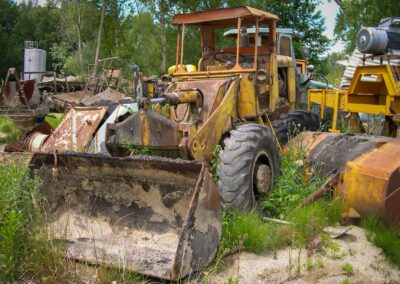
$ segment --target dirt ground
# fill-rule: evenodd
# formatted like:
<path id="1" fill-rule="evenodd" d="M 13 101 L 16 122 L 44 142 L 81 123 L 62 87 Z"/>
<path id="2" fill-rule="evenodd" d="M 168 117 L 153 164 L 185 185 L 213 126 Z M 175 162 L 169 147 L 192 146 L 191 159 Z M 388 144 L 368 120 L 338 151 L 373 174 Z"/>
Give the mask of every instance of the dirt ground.
<path id="1" fill-rule="evenodd" d="M 333 245 L 318 252 L 312 252 L 305 250 L 286 248 L 273 253 L 258 255 L 251 253 L 238 253 L 225 259 L 225 266 L 221 272 L 207 273 L 209 272 L 200 273 L 198 277 L 194 276 L 190 279 L 185 279 L 180 283 L 206 283 L 219 284 L 223 283 L 232 284 L 275 283 L 362 283 L 400 283 L 400 269 L 390 263 L 386 260 L 382 250 L 376 247 L 366 239 L 364 231 L 359 227 L 354 226 L 348 227 L 337 226 L 326 230 L 332 232 L 331 236 L 336 236 L 340 233 L 347 232 L 332 241 Z M 95 267 L 83 266 L 76 270 L 84 283 L 94 283 L 98 281 Z M 346 264 L 352 268 L 353 273 L 346 273 L 342 267 Z M 170 283 L 161 280 L 151 279 L 150 283 Z"/>
<path id="2" fill-rule="evenodd" d="M 225 260 L 226 268 L 221 272 L 208 275 L 209 283 L 400 283 L 400 269 L 386 261 L 382 250 L 376 247 L 366 239 L 364 231 L 360 228 L 355 226 L 351 226 L 350 230 L 339 238 L 333 240 L 333 245 L 321 252 L 315 252 L 311 254 L 305 250 L 292 249 L 288 248 L 277 251 L 278 252 L 262 255 L 257 255 L 250 253 L 240 253 L 229 257 Z M 343 267 L 347 262 L 353 269 L 353 275 L 346 274 Z M 334 227 L 335 232 L 345 231 L 347 227 Z"/>

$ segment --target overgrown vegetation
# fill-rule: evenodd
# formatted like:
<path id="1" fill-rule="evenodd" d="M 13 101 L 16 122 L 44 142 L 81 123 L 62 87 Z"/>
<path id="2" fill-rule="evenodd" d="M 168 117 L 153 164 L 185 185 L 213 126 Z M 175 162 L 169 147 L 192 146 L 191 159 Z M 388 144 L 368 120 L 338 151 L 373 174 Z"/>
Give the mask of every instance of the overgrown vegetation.
<path id="1" fill-rule="evenodd" d="M 7 118 L 0 117 L 0 142 L 4 142 L 7 143 L 15 141 L 17 137 L 22 135 L 22 131 L 16 128 L 14 122 Z"/>
<path id="2" fill-rule="evenodd" d="M 282 156 L 282 174 L 277 180 L 274 188 L 266 200 L 261 202 L 263 213 L 270 217 L 284 219 L 281 223 L 263 221 L 261 214 L 254 212 L 224 212 L 222 237 L 220 253 L 227 254 L 243 250 L 256 253 L 261 253 L 275 250 L 287 245 L 303 248 L 316 239 L 320 239 L 326 245 L 329 238 L 322 230 L 327 226 L 337 224 L 341 217 L 342 202 L 338 200 L 332 200 L 327 197 L 302 208 L 298 207 L 308 196 L 322 185 L 322 180 L 314 175 L 306 175 L 306 170 L 304 166 L 305 151 L 300 144 L 297 149 L 290 149 Z"/>
<path id="3" fill-rule="evenodd" d="M 217 144 L 214 149 L 213 152 L 213 158 L 208 168 L 209 172 L 212 174 L 212 178 L 214 182 L 217 182 L 218 178 L 217 172 L 217 168 L 220 162 L 220 158 L 219 155 L 222 150 L 222 146 L 218 144 Z"/>
<path id="4" fill-rule="evenodd" d="M 346 263 L 342 265 L 342 269 L 347 276 L 352 276 L 354 274 L 354 270 L 353 266 L 349 263 L 346 262 Z"/>
<path id="5" fill-rule="evenodd" d="M 124 284 L 133 283 L 142 283 L 140 284 L 152 283 L 151 281 L 146 278 L 146 277 L 137 273 L 129 271 L 122 269 L 118 269 L 105 267 L 101 267 L 98 271 L 97 275 L 97 279 L 96 283 L 99 284 L 120 283 Z"/>
<path id="6" fill-rule="evenodd" d="M 174 14 L 183 12 L 187 13 L 222 7 L 233 7 L 248 5 L 277 14 L 280 18 L 279 25 L 286 28 L 294 28 L 305 35 L 301 40 L 294 38 L 296 58 L 301 58 L 301 48 L 303 44 L 310 48 L 309 60 L 314 64 L 321 62 L 321 55 L 328 49 L 329 41 L 324 34 L 324 18 L 317 9 L 318 1 L 277 1 L 269 0 L 245 1 L 241 0 L 219 1 L 212 0 L 194 1 L 110 1 L 106 2 L 102 42 L 100 46 L 100 54 L 102 58 L 118 56 L 120 60 L 118 64 L 122 69 L 126 78 L 131 72 L 130 64 L 136 63 L 145 75 L 166 74 L 168 66 L 175 65 L 176 28 L 169 24 Z M 18 70 L 22 70 L 23 44 L 25 40 L 37 41 L 40 48 L 47 51 L 47 68 L 66 75 L 86 75 L 87 64 L 94 63 L 101 12 L 101 1 L 32 1 L 20 2 L 7 0 L 0 2 L 0 49 L 2 53 L 0 60 L 0 76 L 3 77 L 9 66 L 15 66 Z M 185 39 L 184 63 L 197 64 L 200 52 L 199 33 L 187 28 Z"/>
<path id="7" fill-rule="evenodd" d="M 96 271 L 96 283 L 110 283 L 114 281 L 118 283 L 150 283 L 144 276 L 121 269 L 115 269 L 104 267 L 95 268 L 83 263 L 78 263 L 63 257 L 63 242 L 51 239 L 52 232 L 50 228 L 46 226 L 46 215 L 44 210 L 47 206 L 45 200 L 41 200 L 39 193 L 40 179 L 32 176 L 27 167 L 20 163 L 6 163 L 0 164 L 0 283 L 13 283 L 17 281 L 37 283 L 83 283 L 79 270 L 89 270 Z"/>
<path id="8" fill-rule="evenodd" d="M 27 167 L 19 162 L 15 163 L 8 163 L 0 165 L 0 282 L 5 283 L 23 279 L 36 279 L 42 282 L 55 282 L 60 281 L 65 278 L 68 273 L 64 266 L 65 262 L 60 255 L 56 244 L 50 241 L 42 223 L 44 217 L 41 210 L 39 196 L 39 190 L 40 180 L 34 177 L 32 178 Z"/>
<path id="9" fill-rule="evenodd" d="M 255 212 L 225 212 L 223 220 L 223 230 L 222 237 L 224 246 L 232 249 L 232 251 L 241 250 L 257 253 L 261 253 L 269 250 L 273 250 L 278 248 L 285 244 L 288 244 L 290 240 L 290 236 L 285 233 L 286 227 L 284 231 L 276 224 L 263 222 L 259 214 Z"/>
<path id="10" fill-rule="evenodd" d="M 168 104 L 162 104 L 164 105 L 157 104 L 153 104 L 152 106 L 152 110 L 167 118 L 169 118 L 170 114 L 170 105 Z"/>
<path id="11" fill-rule="evenodd" d="M 382 248 L 388 260 L 400 267 L 400 237 L 386 224 L 378 218 L 373 216 L 368 217 L 363 219 L 362 226 L 367 230 L 367 236 L 368 240 L 378 247 Z"/>
<path id="12" fill-rule="evenodd" d="M 318 189 L 323 184 L 323 180 L 315 174 L 307 174 L 304 161 L 306 153 L 306 149 L 300 144 L 295 147 L 290 147 L 286 153 L 282 155 L 281 166 L 281 174 L 278 178 L 272 190 L 266 199 L 261 202 L 261 206 L 267 216 L 275 218 L 284 219 L 303 201 L 312 193 Z"/>
<path id="13" fill-rule="evenodd" d="M 149 148 L 145 147 L 141 148 L 135 147 L 132 143 L 128 141 L 124 141 L 122 145 L 123 149 L 127 151 L 128 151 L 130 156 L 141 155 L 152 155 L 154 154 Z"/>

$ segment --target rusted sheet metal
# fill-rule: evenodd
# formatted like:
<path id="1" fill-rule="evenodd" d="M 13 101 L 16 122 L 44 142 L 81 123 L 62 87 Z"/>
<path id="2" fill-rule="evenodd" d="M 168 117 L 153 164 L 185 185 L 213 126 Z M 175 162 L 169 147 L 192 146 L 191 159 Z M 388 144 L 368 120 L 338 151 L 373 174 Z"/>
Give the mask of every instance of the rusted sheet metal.
<path id="1" fill-rule="evenodd" d="M 126 95 L 115 90 L 109 88 L 104 91 L 93 96 L 89 97 L 85 97 L 81 102 L 83 105 L 87 106 L 91 106 L 95 104 L 100 101 L 104 100 L 118 102 L 122 99 L 126 97 Z"/>
<path id="2" fill-rule="evenodd" d="M 229 25 L 236 24 L 238 18 L 244 18 L 244 20 L 249 17 L 253 18 L 257 17 L 261 18 L 261 22 L 275 20 L 279 20 L 278 16 L 270 13 L 246 6 L 231 8 L 226 8 L 216 9 L 198 12 L 185 14 L 179 14 L 175 15 L 173 19 L 172 24 L 176 25 L 183 24 L 187 24 L 202 25 L 200 24 L 217 25 L 222 22 Z M 255 20 L 252 21 L 255 23 Z"/>
<path id="3" fill-rule="evenodd" d="M 49 226 L 56 239 L 65 240 L 65 252 L 67 257 L 95 264 L 119 267 L 155 277 L 166 279 L 176 280 L 204 267 L 211 263 L 216 254 L 221 233 L 221 212 L 219 196 L 205 165 L 197 162 L 145 156 L 120 158 L 86 154 L 70 153 L 53 154 L 49 153 L 35 153 L 30 166 L 42 179 L 41 193 L 47 199 L 49 222 Z"/>
<path id="4" fill-rule="evenodd" d="M 120 117 L 125 115 L 130 112 L 134 113 L 138 111 L 137 103 L 133 103 L 131 104 L 124 104 L 118 105 L 116 109 L 113 112 L 102 125 L 96 133 L 92 141 L 88 151 L 90 153 L 96 153 L 109 154 L 109 153 L 106 147 L 107 129 L 107 125 L 115 123 Z"/>
<path id="5" fill-rule="evenodd" d="M 4 98 L 6 105 L 12 105 L 16 103 L 20 105 L 26 105 L 27 103 L 23 97 L 19 92 L 17 88 L 17 82 L 13 81 L 11 82 L 9 81 L 5 87 L 4 94 Z M 31 100 L 36 90 L 37 93 L 37 91 L 36 80 L 29 80 L 21 82 L 23 91 L 25 95 L 28 102 Z M 14 98 L 18 95 L 18 101 L 20 102 L 13 102 Z"/>
<path id="6" fill-rule="evenodd" d="M 191 80 L 174 82 L 176 83 L 169 89 L 166 91 L 172 92 L 176 90 L 184 90 L 193 89 L 200 90 L 203 94 L 203 102 L 201 114 L 201 118 L 204 123 L 215 109 L 219 105 L 220 101 L 218 101 L 218 95 L 220 94 L 219 90 L 227 83 L 227 79 L 206 79 L 202 80 Z M 223 96 L 225 92 L 222 92 L 221 96 Z M 224 89 L 220 91 L 225 91 Z"/>
<path id="7" fill-rule="evenodd" d="M 385 219 L 396 231 L 400 233 L 400 158 L 400 141 L 392 138 L 375 136 L 326 133 L 317 133 L 307 132 L 301 134 L 289 143 L 288 147 L 295 145 L 308 150 L 307 157 L 307 163 L 310 170 L 324 177 L 330 173 L 339 173 L 339 178 L 334 187 L 336 196 L 343 199 L 343 211 L 346 216 L 356 218 L 373 214 Z"/>
<path id="8" fill-rule="evenodd" d="M 105 115 L 107 108 L 103 107 L 76 107 L 71 109 L 63 120 L 56 129 L 50 136 L 43 145 L 41 151 L 48 152 L 56 150 L 63 151 L 84 151 L 92 139 L 94 133 Z"/>
<path id="9" fill-rule="evenodd" d="M 90 99 L 93 95 L 91 92 L 87 91 L 75 91 L 77 92 L 61 93 L 63 94 L 54 95 L 52 99 L 56 102 L 58 102 L 62 104 L 66 104 L 75 106 L 79 105 L 82 101 Z"/>
<path id="10" fill-rule="evenodd" d="M 304 144 L 309 151 L 308 158 L 308 163 L 312 170 L 321 175 L 326 175 L 332 172 L 338 171 L 344 168 L 348 162 L 354 160 L 363 154 L 371 150 L 379 147 L 383 144 L 393 141 L 394 139 L 388 137 L 360 135 L 329 133 L 318 133 L 306 132 L 304 135 L 303 133 L 295 140 L 298 141 L 302 140 L 312 144 Z M 310 137 L 305 137 L 309 135 Z"/>

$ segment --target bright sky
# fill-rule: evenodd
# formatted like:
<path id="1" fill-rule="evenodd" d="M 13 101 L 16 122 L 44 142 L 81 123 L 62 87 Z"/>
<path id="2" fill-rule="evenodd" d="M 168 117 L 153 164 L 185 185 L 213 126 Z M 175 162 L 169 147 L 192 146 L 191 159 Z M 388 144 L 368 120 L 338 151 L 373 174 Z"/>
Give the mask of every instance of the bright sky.
<path id="1" fill-rule="evenodd" d="M 317 9 L 321 11 L 322 15 L 325 17 L 326 27 L 325 34 L 329 39 L 333 40 L 334 38 L 334 32 L 335 20 L 336 16 L 339 12 L 339 7 L 333 0 L 330 2 L 327 0 L 322 0 L 322 2 L 318 7 Z M 343 50 L 344 49 L 344 45 L 342 42 L 338 41 L 333 41 L 332 46 L 331 44 L 330 52 L 338 52 Z"/>

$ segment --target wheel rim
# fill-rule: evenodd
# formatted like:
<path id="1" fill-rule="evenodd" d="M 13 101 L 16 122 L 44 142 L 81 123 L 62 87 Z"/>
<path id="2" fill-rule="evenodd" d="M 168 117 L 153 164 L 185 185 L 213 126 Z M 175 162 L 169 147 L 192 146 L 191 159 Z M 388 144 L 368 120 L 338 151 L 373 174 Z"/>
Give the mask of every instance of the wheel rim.
<path id="1" fill-rule="evenodd" d="M 267 194 L 272 186 L 274 173 L 273 174 L 273 169 L 271 165 L 271 158 L 269 154 L 265 151 L 261 151 L 257 155 L 253 169 L 253 191 L 254 195 Z"/>

